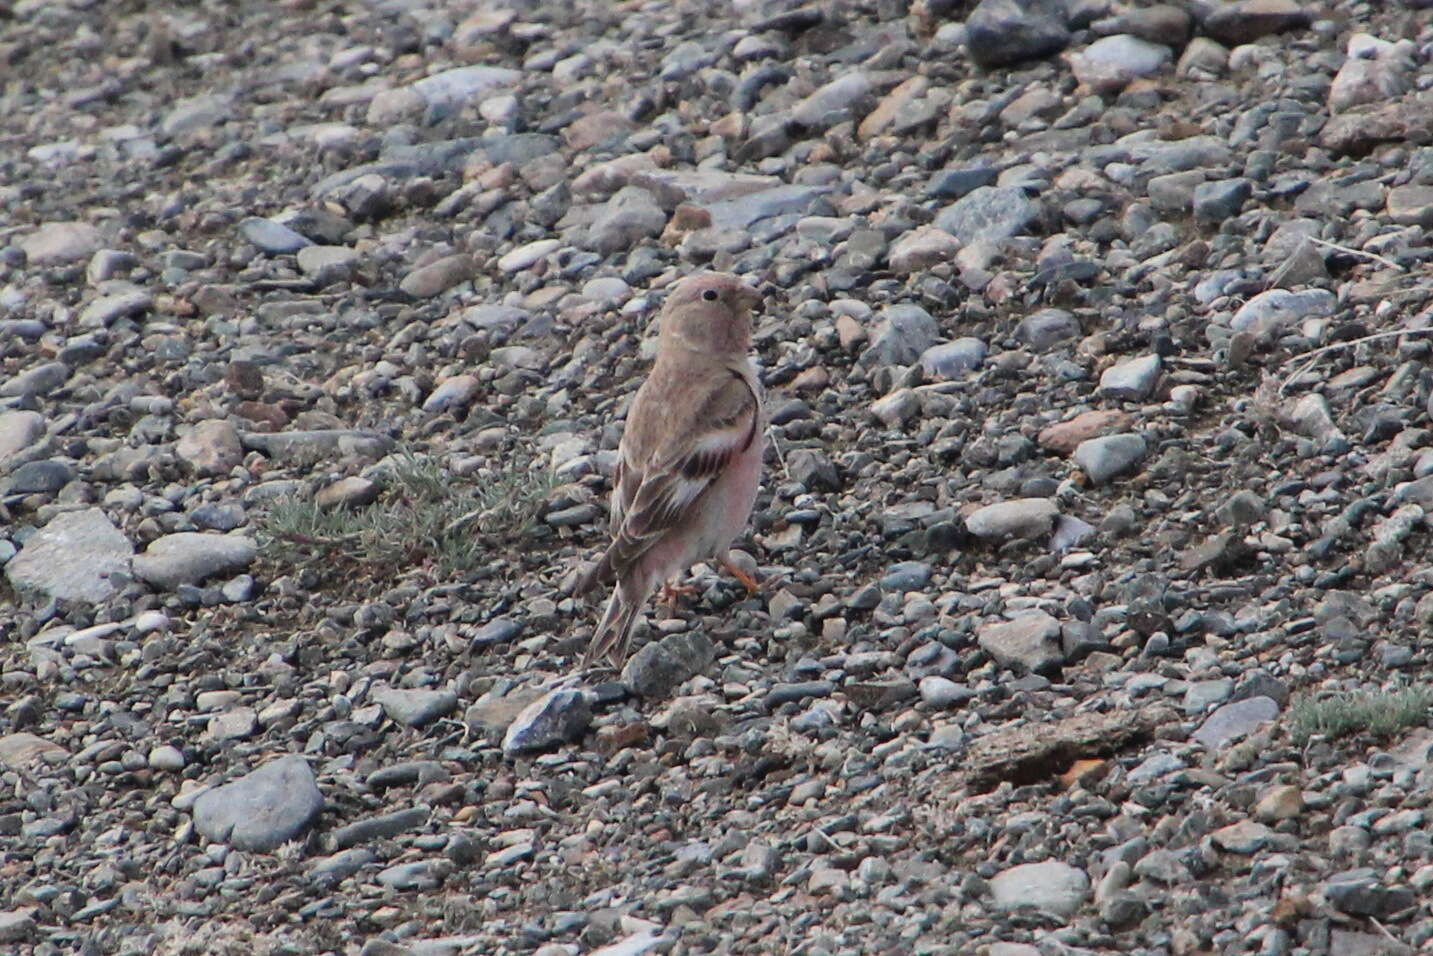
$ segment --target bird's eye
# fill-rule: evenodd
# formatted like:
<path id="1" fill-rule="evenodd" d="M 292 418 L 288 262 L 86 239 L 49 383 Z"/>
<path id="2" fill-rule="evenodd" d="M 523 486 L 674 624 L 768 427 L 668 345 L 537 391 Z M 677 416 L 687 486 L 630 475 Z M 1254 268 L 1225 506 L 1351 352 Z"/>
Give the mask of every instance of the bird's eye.
<path id="1" fill-rule="evenodd" d="M 703 299 L 710 301 L 714 301 L 718 299 L 718 294 L 715 290 L 710 289 L 703 291 L 702 295 Z"/>

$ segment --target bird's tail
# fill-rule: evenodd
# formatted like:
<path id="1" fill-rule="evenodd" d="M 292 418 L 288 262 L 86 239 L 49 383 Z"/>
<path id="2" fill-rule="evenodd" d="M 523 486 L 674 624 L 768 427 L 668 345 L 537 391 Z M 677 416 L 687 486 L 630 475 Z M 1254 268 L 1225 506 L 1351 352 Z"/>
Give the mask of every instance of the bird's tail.
<path id="1" fill-rule="evenodd" d="M 582 667 L 586 668 L 605 655 L 615 667 L 620 667 L 625 657 L 631 631 L 642 603 L 623 593 L 623 588 L 615 588 L 582 661 Z"/>

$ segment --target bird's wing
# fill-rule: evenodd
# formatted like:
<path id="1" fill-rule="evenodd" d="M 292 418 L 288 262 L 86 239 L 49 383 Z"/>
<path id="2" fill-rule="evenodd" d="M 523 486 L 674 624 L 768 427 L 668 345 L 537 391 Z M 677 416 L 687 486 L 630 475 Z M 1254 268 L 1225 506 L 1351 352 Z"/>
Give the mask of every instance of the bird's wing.
<path id="1" fill-rule="evenodd" d="M 704 368 L 678 368 L 653 378 L 634 402 L 623 437 L 620 480 L 615 497 L 621 504 L 621 525 L 614 530 L 614 540 L 603 562 L 619 573 L 633 564 L 667 531 L 680 524 L 705 491 L 758 436 L 760 415 L 758 396 L 742 371 L 723 364 Z"/>

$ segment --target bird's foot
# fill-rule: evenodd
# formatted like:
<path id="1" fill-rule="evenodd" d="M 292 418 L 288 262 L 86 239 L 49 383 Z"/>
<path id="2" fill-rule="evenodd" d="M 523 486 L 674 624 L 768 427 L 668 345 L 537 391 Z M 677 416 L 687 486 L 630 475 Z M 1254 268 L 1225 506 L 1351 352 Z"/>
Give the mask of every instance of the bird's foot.
<path id="1" fill-rule="evenodd" d="M 739 567 L 728 557 L 722 560 L 723 567 L 745 587 L 749 595 L 753 596 L 763 593 L 764 585 L 743 569 Z"/>
<path id="2" fill-rule="evenodd" d="M 663 584 L 660 592 L 659 599 L 670 611 L 675 611 L 679 598 L 686 596 L 692 596 L 698 593 L 695 587 L 688 585 L 673 584 L 669 582 Z"/>

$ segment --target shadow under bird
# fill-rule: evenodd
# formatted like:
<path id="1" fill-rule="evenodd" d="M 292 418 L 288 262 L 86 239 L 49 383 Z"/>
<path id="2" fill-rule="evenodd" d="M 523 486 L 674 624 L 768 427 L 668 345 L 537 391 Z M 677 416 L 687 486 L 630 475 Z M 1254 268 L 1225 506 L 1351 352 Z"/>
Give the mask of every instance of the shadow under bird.
<path id="1" fill-rule="evenodd" d="M 655 590 L 696 563 L 715 558 L 752 591 L 757 584 L 729 561 L 728 548 L 747 525 L 760 482 L 765 424 L 761 386 L 749 352 L 753 309 L 761 303 L 761 294 L 734 276 L 708 272 L 679 281 L 663 307 L 656 360 L 630 407 L 619 449 L 610 511 L 612 543 L 578 583 L 576 593 L 583 593 L 599 582 L 616 584 L 582 662 L 584 667 L 605 655 L 617 667 L 624 661 L 636 616 Z"/>

